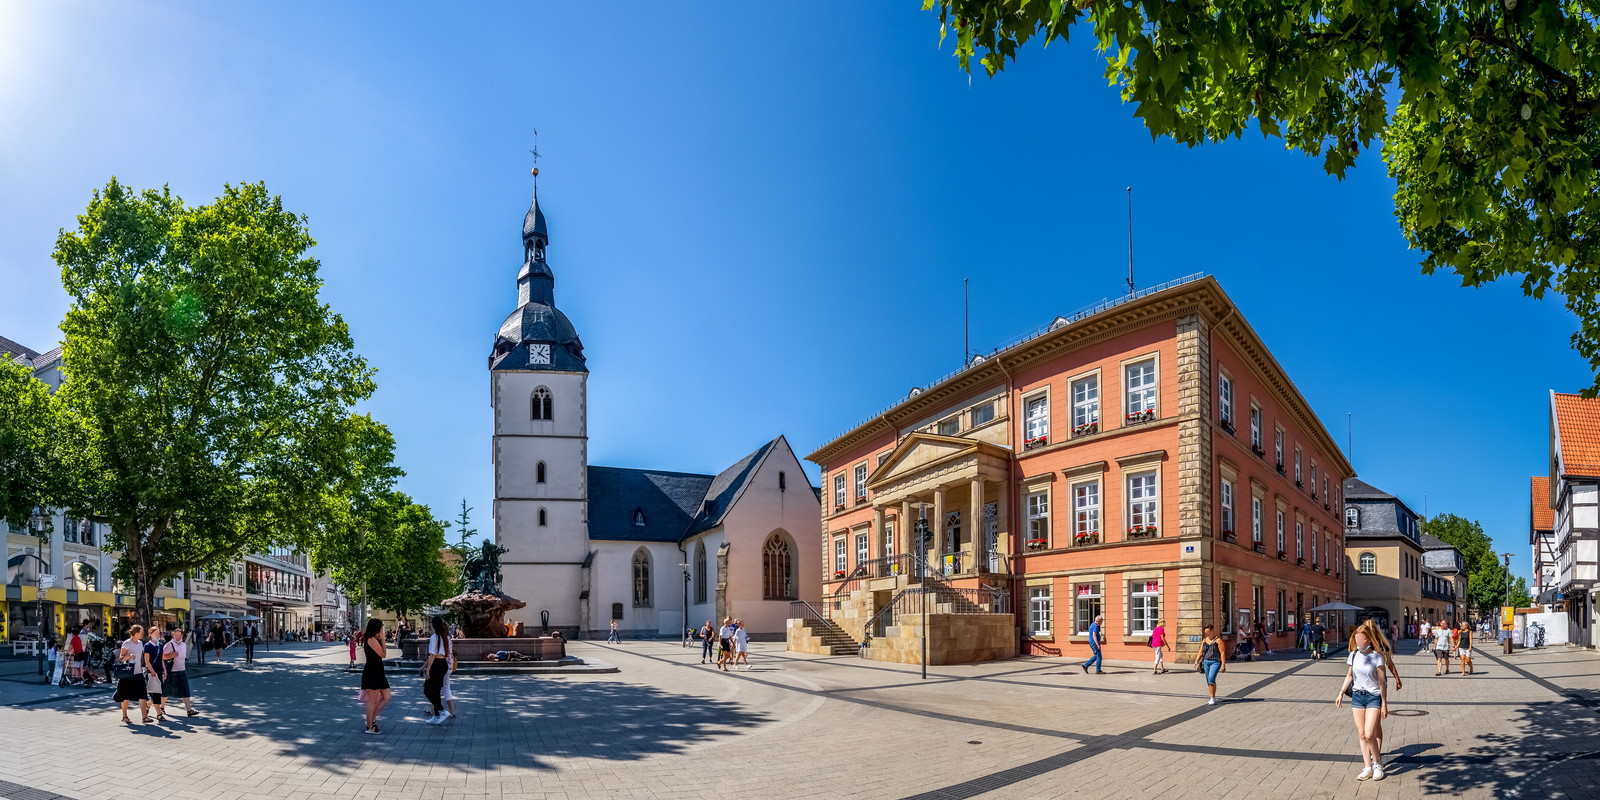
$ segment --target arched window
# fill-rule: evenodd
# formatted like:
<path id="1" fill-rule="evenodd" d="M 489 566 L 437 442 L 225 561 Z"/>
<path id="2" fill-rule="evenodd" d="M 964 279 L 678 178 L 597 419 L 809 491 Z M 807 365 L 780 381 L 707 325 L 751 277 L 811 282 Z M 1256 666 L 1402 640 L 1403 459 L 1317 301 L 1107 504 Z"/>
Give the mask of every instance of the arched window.
<path id="1" fill-rule="evenodd" d="M 642 527 L 646 525 L 646 519 L 642 508 L 637 508 L 634 515 L 634 522 L 635 526 Z"/>
<path id="2" fill-rule="evenodd" d="M 648 551 L 640 547 L 633 556 L 633 606 L 638 607 L 651 607 L 651 581 L 650 558 Z"/>
<path id="3" fill-rule="evenodd" d="M 537 521 L 538 526 L 543 527 L 547 525 L 547 510 L 544 508 L 540 508 L 537 515 L 538 523 Z"/>
<path id="4" fill-rule="evenodd" d="M 786 537 L 779 533 L 775 532 L 770 535 L 763 548 L 763 599 L 795 599 L 794 588 L 792 551 Z"/>
<path id="5" fill-rule="evenodd" d="M 539 386 L 533 391 L 531 401 L 531 419 L 536 420 L 553 420 L 553 414 L 551 393 L 547 387 Z"/>
<path id="6" fill-rule="evenodd" d="M 707 557 L 704 542 L 697 542 L 695 558 L 695 603 L 706 603 L 708 595 L 707 564 Z"/>
<path id="7" fill-rule="evenodd" d="M 546 482 L 546 466 L 544 462 L 541 461 L 536 464 L 536 483 L 542 484 Z"/>
<path id="8" fill-rule="evenodd" d="M 1375 555 L 1370 552 L 1362 552 L 1359 557 L 1359 571 L 1363 574 L 1375 574 L 1376 570 L 1375 559 Z"/>

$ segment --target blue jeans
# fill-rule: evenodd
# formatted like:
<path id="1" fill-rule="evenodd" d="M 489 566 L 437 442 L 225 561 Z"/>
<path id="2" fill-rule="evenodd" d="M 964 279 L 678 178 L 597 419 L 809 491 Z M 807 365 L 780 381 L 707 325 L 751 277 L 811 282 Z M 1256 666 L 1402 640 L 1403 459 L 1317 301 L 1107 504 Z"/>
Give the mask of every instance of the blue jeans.
<path id="1" fill-rule="evenodd" d="M 714 640 L 712 636 L 708 635 L 703 637 L 702 656 L 703 659 L 708 659 L 712 657 L 713 645 Z"/>
<path id="2" fill-rule="evenodd" d="M 1091 641 L 1090 646 L 1094 655 L 1082 665 L 1086 668 L 1093 666 L 1096 671 L 1102 671 L 1103 667 L 1103 657 L 1101 649 L 1096 642 Z"/>
<path id="3" fill-rule="evenodd" d="M 1201 662 L 1208 685 L 1215 685 L 1218 673 L 1221 667 L 1221 661 L 1208 659 Z"/>
<path id="4" fill-rule="evenodd" d="M 620 643 L 619 632 L 617 629 L 611 629 L 607 642 L 610 643 Z"/>

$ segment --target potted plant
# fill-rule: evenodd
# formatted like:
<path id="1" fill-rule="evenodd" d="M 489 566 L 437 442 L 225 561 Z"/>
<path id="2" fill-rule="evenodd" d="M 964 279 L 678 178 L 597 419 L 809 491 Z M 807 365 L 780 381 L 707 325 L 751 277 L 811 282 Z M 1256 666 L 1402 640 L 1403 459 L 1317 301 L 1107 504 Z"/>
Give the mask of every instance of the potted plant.
<path id="1" fill-rule="evenodd" d="M 1125 415 L 1125 422 L 1132 423 L 1146 422 L 1154 419 L 1154 409 L 1147 409 L 1140 411 L 1130 412 Z"/>
<path id="2" fill-rule="evenodd" d="M 1042 435 L 1035 437 L 1027 438 L 1024 443 L 1025 449 L 1032 449 L 1044 446 L 1048 443 L 1048 435 Z"/>
<path id="3" fill-rule="evenodd" d="M 1254 542 L 1253 548 L 1255 552 L 1265 554 L 1266 551 L 1264 543 L 1260 542 Z"/>
<path id="4" fill-rule="evenodd" d="M 1078 425 L 1073 430 L 1073 436 L 1079 436 L 1098 432 L 1098 422 L 1090 422 Z"/>
<path id="5" fill-rule="evenodd" d="M 833 575 L 834 579 L 843 579 L 847 573 L 842 570 L 836 570 Z"/>
<path id="6" fill-rule="evenodd" d="M 1157 526 L 1153 525 L 1134 525 L 1129 528 L 1127 532 L 1128 538 L 1133 539 L 1152 538 L 1156 536 L 1158 532 Z"/>
<path id="7" fill-rule="evenodd" d="M 1074 538 L 1074 543 L 1080 545 L 1099 544 L 1099 536 L 1098 531 L 1089 531 L 1076 534 Z"/>
<path id="8" fill-rule="evenodd" d="M 1044 549 L 1047 545 L 1047 540 L 1042 538 L 1029 539 L 1026 544 L 1027 548 L 1031 550 L 1037 550 Z"/>
<path id="9" fill-rule="evenodd" d="M 1234 531 L 1225 528 L 1222 532 L 1222 539 L 1227 542 L 1236 543 L 1237 539 Z"/>

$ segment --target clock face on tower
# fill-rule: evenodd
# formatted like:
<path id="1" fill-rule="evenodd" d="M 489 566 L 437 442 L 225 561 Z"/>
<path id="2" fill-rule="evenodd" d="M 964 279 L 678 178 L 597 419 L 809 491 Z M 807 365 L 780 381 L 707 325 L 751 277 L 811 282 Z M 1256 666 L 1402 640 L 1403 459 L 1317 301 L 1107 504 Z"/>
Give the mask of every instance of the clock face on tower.
<path id="1" fill-rule="evenodd" d="M 551 346 L 548 344 L 533 344 L 530 348 L 530 362 L 536 364 L 550 364 Z"/>

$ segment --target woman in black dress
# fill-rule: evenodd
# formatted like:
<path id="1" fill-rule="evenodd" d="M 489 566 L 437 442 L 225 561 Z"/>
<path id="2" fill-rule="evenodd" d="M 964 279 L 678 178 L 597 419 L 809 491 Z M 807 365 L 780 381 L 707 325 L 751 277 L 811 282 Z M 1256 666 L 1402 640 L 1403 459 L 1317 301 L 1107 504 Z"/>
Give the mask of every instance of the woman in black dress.
<path id="1" fill-rule="evenodd" d="M 385 674 L 383 661 L 386 657 L 386 650 L 383 643 L 383 623 L 377 619 L 369 619 L 362 644 L 365 660 L 360 683 L 366 712 L 365 720 L 366 724 L 365 733 L 374 735 L 381 734 L 376 720 L 393 696 Z"/>

